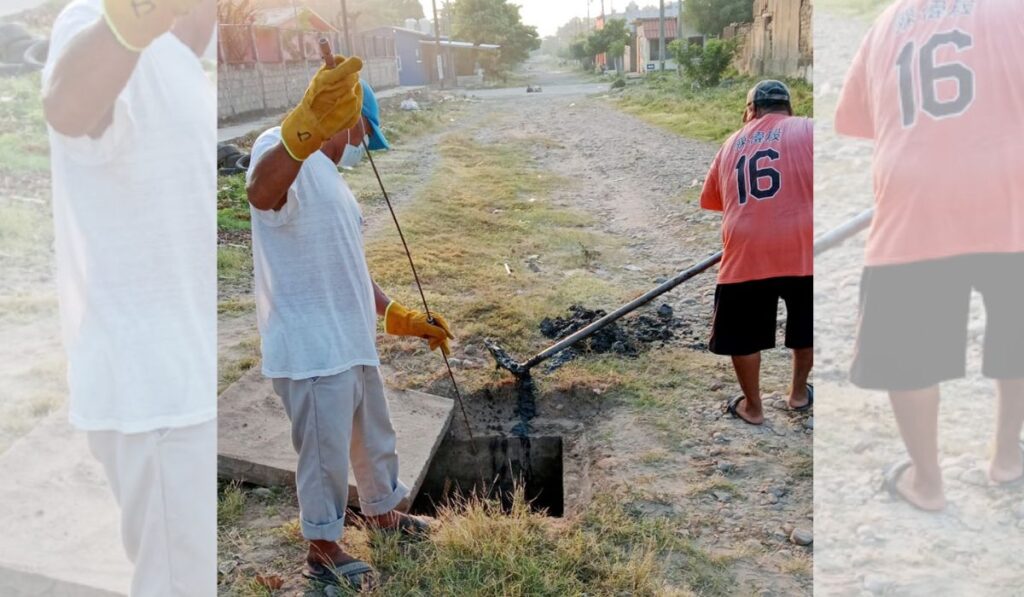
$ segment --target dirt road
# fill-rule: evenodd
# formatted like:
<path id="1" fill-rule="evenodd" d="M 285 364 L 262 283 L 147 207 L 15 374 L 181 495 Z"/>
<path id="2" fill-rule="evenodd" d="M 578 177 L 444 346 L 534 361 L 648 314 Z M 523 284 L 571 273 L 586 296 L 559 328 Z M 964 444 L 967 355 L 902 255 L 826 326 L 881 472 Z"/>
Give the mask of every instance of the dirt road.
<path id="1" fill-rule="evenodd" d="M 863 251 L 863 237 L 816 260 L 816 320 L 818 379 L 830 382 L 821 388 L 814 453 L 816 517 L 815 595 L 1023 595 L 1024 579 L 1019 555 L 1024 547 L 1024 503 L 1020 490 L 979 487 L 994 425 L 994 384 L 980 377 L 980 338 L 985 325 L 977 296 L 972 305 L 968 379 L 943 385 L 940 442 L 949 506 L 946 512 L 935 516 L 918 512 L 878 491 L 883 466 L 905 456 L 885 394 L 854 389 L 846 382 L 856 328 L 857 298 Z M 837 137 L 832 131 L 832 114 L 845 73 L 869 23 L 865 20 L 818 10 L 815 17 L 816 97 L 816 228 L 820 231 L 835 225 L 871 204 L 871 144 Z"/>
<path id="2" fill-rule="evenodd" d="M 711 272 L 664 296 L 687 331 L 667 346 L 624 365 L 662 378 L 664 410 L 601 399 L 602 388 L 616 383 L 612 372 L 592 378 L 594 390 L 562 392 L 540 374 L 537 426 L 585 431 L 585 449 L 567 458 L 577 458 L 576 469 L 587 471 L 589 488 L 573 498 L 584 505 L 591 494 L 619 490 L 630 496 L 630 508 L 640 517 L 671 519 L 679 535 L 688 538 L 723 570 L 726 590 L 708 586 L 707 594 L 794 595 L 811 594 L 811 548 L 795 545 L 790 538 L 794 528 L 809 533 L 812 526 L 811 471 L 812 417 L 769 408 L 769 424 L 756 429 L 722 417 L 721 406 L 737 390 L 729 363 L 705 351 L 715 279 Z M 621 251 L 599 257 L 593 273 L 633 296 L 720 248 L 718 216 L 700 211 L 695 198 L 717 146 L 660 130 L 618 110 L 606 85 L 544 63 L 533 63 L 527 72 L 543 92 L 527 94 L 524 87 L 472 92 L 456 118 L 441 130 L 418 138 L 376 158 L 399 208 L 436 176 L 437 146 L 449 134 L 467 135 L 480 145 L 518 142 L 544 171 L 567 182 L 548 194 L 530 199 L 594 214 L 596 231 L 618 240 Z M 765 355 L 764 392 L 783 396 L 788 386 L 788 352 L 777 349 Z M 364 200 L 376 191 L 352 177 L 362 190 L 368 240 L 395 232 L 382 204 Z M 471 403 L 470 412 L 481 428 L 499 425 L 482 417 L 513 418 L 510 403 L 491 408 Z M 691 572 L 686 554 L 676 554 L 667 565 L 669 581 L 681 585 Z M 240 337 L 231 321 L 251 321 L 252 314 L 222 318 L 222 331 Z M 664 376 L 665 358 L 682 372 L 675 379 Z M 569 304 L 546 306 L 551 316 L 563 315 Z M 433 392 L 446 393 L 447 384 L 440 382 Z M 508 396 L 499 389 L 493 395 L 498 402 Z M 593 307 L 609 308 L 617 305 L 610 301 Z M 464 357 L 457 344 L 455 357 Z"/>

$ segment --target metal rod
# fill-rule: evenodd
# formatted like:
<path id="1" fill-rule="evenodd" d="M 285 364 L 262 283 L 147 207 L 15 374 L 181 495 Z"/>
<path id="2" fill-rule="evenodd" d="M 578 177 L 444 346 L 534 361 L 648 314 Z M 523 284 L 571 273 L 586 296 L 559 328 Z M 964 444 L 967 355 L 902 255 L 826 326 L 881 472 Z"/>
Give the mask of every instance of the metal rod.
<path id="1" fill-rule="evenodd" d="M 719 251 L 637 298 L 543 350 L 514 370 L 509 367 L 516 375 L 528 373 L 530 369 L 565 349 L 592 335 L 615 321 L 717 264 L 722 259 L 722 252 Z M 814 254 L 816 255 L 835 247 L 868 227 L 875 210 L 867 209 L 855 217 L 821 236 L 814 243 Z"/>

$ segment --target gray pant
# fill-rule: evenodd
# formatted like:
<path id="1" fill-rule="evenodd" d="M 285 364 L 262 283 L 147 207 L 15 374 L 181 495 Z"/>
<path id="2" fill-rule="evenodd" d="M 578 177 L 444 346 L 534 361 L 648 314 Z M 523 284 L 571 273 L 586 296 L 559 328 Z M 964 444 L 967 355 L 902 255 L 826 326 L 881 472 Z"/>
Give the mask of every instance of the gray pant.
<path id="1" fill-rule="evenodd" d="M 121 513 L 122 542 L 134 569 L 130 594 L 135 597 L 213 597 L 216 593 L 216 451 L 217 429 L 216 420 L 196 425 L 129 434 L 112 431 L 90 431 L 87 436 L 91 452 L 103 465 Z"/>
<path id="2" fill-rule="evenodd" d="M 392 426 L 382 378 L 377 367 L 356 366 L 336 375 L 299 380 L 273 378 L 273 387 L 282 400 L 292 425 L 292 440 L 299 457 L 296 475 L 302 533 L 306 539 L 336 541 L 341 538 L 348 497 L 348 471 L 350 460 L 358 489 L 361 511 L 368 515 L 380 515 L 393 510 L 410 492 L 399 480 L 395 433 Z"/>

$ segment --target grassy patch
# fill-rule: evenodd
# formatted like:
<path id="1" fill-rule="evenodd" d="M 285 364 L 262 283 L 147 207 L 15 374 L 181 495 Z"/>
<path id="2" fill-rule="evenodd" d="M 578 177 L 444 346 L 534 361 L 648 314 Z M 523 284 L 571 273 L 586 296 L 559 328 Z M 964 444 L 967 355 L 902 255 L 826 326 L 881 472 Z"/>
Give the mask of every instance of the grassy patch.
<path id="1" fill-rule="evenodd" d="M 485 337 L 499 338 L 512 351 L 524 352 L 546 343 L 537 329 L 540 319 L 550 314 L 551 305 L 567 305 L 575 302 L 608 304 L 620 300 L 626 290 L 616 288 L 590 271 L 611 251 L 614 241 L 600 236 L 591 227 L 592 217 L 584 212 L 553 207 L 545 198 L 556 186 L 567 184 L 539 168 L 522 145 L 529 141 L 482 144 L 462 136 L 450 135 L 441 141 L 439 170 L 415 202 L 401 208 L 398 214 L 430 303 L 448 318 L 460 342 L 478 344 Z M 368 264 L 375 279 L 392 297 L 411 307 L 419 306 L 409 266 L 396 233 L 381 235 L 367 243 Z M 408 356 L 420 346 L 387 337 L 381 343 L 382 353 Z M 424 355 L 429 361 L 401 358 L 397 364 L 410 370 L 434 370 L 438 361 Z M 540 255 L 541 272 L 534 272 L 526 267 L 527 257 Z"/>
<path id="2" fill-rule="evenodd" d="M 50 215 L 45 208 L 31 204 L 3 203 L 0 207 L 0 253 L 11 256 L 39 258 L 49 255 L 49 248 L 53 238 L 53 227 Z"/>
<path id="3" fill-rule="evenodd" d="M 239 523 L 245 510 L 246 498 L 245 494 L 240 486 L 236 483 L 233 483 L 222 486 L 218 496 L 217 511 L 217 517 L 218 525 L 227 527 L 235 525 Z"/>
<path id="4" fill-rule="evenodd" d="M 689 81 L 672 73 L 648 75 L 638 84 L 627 87 L 617 101 L 620 108 L 649 122 L 683 136 L 714 142 L 722 142 L 742 125 L 742 115 L 748 90 L 756 83 L 756 79 L 735 79 L 714 88 L 694 89 Z M 813 88 L 803 80 L 787 80 L 787 84 L 791 89 L 795 114 L 810 117 L 813 113 Z"/>
<path id="5" fill-rule="evenodd" d="M 220 283 L 236 283 L 250 279 L 252 275 L 252 256 L 249 247 L 230 245 L 220 245 L 218 249 L 217 261 L 218 279 Z"/>
<path id="6" fill-rule="evenodd" d="M 257 334 L 243 340 L 229 349 L 221 349 L 218 356 L 218 395 L 248 371 L 259 364 L 261 356 L 260 338 Z"/>
<path id="7" fill-rule="evenodd" d="M 26 76 L 0 78 L 0 172 L 25 173 L 39 173 L 49 171 L 49 150 L 47 132 L 42 110 L 39 74 L 33 74 Z"/>
<path id="8" fill-rule="evenodd" d="M 893 0 L 819 0 L 818 7 L 833 10 L 837 10 L 862 16 L 874 17 L 881 13 L 886 7 L 893 3 Z"/>
<path id="9" fill-rule="evenodd" d="M 218 177 L 217 213 L 218 229 L 222 232 L 248 231 L 251 227 L 249 205 L 245 189 L 245 174 L 236 174 L 234 175 Z"/>

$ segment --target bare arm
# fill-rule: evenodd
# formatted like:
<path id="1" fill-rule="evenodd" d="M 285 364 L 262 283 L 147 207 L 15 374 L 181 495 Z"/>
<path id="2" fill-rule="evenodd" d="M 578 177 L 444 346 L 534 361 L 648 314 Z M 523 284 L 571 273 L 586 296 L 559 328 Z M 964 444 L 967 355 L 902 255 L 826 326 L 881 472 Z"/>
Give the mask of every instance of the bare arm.
<path id="1" fill-rule="evenodd" d="M 262 155 L 255 166 L 246 188 L 248 199 L 251 205 L 259 210 L 279 210 L 287 202 L 287 192 L 297 176 L 302 164 L 290 156 L 287 150 L 280 142 Z"/>
<path id="2" fill-rule="evenodd" d="M 114 104 L 130 77 L 141 55 L 122 47 L 102 17 L 83 30 L 69 42 L 52 70 L 43 100 L 44 116 L 53 129 L 67 136 L 78 137 L 85 135 L 99 137 L 112 122 Z"/>
<path id="3" fill-rule="evenodd" d="M 391 301 L 381 288 L 377 284 L 376 282 L 371 280 L 373 287 L 376 312 L 378 316 L 383 317 L 385 314 L 387 308 Z"/>

